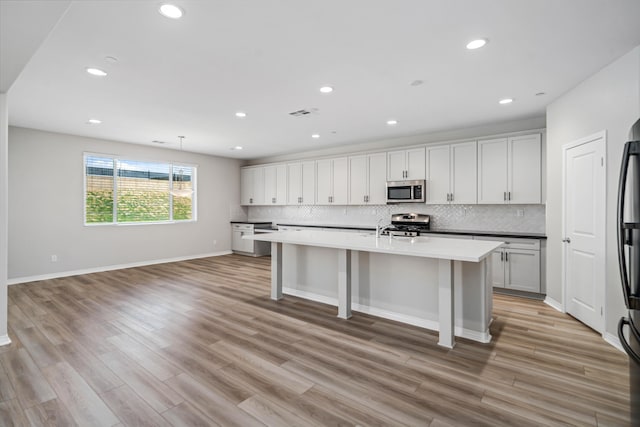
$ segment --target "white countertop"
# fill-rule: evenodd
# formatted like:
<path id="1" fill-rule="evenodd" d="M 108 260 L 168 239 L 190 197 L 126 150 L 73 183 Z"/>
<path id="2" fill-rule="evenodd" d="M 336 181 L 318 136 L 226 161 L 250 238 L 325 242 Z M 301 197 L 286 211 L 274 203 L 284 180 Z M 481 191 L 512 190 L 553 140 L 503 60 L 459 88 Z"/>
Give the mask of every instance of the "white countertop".
<path id="1" fill-rule="evenodd" d="M 298 231 L 280 231 L 276 232 L 243 236 L 244 239 L 312 246 L 401 255 L 474 262 L 479 262 L 496 249 L 502 246 L 504 242 L 454 239 L 437 237 L 421 236 L 415 238 L 382 236 L 378 238 L 371 234 L 334 231 L 312 230 L 300 230 Z"/>

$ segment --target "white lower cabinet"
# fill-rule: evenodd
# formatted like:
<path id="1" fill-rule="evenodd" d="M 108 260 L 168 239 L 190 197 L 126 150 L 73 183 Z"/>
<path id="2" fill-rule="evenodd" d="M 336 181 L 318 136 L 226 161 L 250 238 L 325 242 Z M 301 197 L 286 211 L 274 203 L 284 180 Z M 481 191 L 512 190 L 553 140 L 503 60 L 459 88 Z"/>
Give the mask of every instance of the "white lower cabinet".
<path id="1" fill-rule="evenodd" d="M 270 254 L 270 243 L 245 239 L 241 237 L 255 234 L 256 227 L 252 224 L 242 223 L 232 223 L 232 235 L 231 248 L 234 253 L 238 253 L 244 255 L 257 256 L 261 256 Z"/>
<path id="2" fill-rule="evenodd" d="M 496 288 L 537 293 L 541 293 L 541 270 L 540 243 L 539 239 L 505 238 L 474 236 L 475 240 L 505 241 L 505 246 L 491 254 L 492 277 L 492 286 Z"/>

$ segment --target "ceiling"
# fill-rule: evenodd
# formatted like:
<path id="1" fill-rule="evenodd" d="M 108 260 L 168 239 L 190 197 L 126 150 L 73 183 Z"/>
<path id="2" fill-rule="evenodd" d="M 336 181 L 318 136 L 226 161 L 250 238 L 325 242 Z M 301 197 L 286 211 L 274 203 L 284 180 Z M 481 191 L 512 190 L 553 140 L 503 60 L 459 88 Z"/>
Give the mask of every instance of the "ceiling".
<path id="1" fill-rule="evenodd" d="M 397 0 L 327 0 L 321 1 L 279 0 L 173 0 L 186 14 L 177 21 L 158 14 L 159 1 L 82 1 L 64 2 L 5 2 L 1 3 L 63 4 L 64 13 L 22 71 L 9 90 L 9 119 L 11 125 L 154 146 L 153 140 L 165 141 L 164 147 L 179 149 L 178 135 L 185 135 L 184 150 L 247 159 L 541 116 L 551 101 L 640 43 L 640 0 L 484 0 Z M 8 50 L 30 49 L 18 31 L 42 32 L 41 14 L 18 6 L 3 10 L 3 52 L 2 75 L 23 66 L 14 62 L 31 54 L 6 56 Z M 479 50 L 466 50 L 465 44 L 475 38 L 489 38 L 489 43 Z M 86 67 L 98 67 L 109 73 L 105 78 L 86 74 Z M 314 112 L 298 118 L 288 114 L 303 108 Z M 498 100 L 507 97 L 516 99 L 511 105 L 498 105 Z M 325 95 L 318 89 L 328 84 L 335 90 Z M 91 117 L 102 120 L 99 125 L 86 124 Z M 385 124 L 390 118 L 399 121 L 394 127 Z M 247 113 L 245 118 L 234 117 L 239 110 Z M 230 148 L 243 145 L 241 152 Z"/>

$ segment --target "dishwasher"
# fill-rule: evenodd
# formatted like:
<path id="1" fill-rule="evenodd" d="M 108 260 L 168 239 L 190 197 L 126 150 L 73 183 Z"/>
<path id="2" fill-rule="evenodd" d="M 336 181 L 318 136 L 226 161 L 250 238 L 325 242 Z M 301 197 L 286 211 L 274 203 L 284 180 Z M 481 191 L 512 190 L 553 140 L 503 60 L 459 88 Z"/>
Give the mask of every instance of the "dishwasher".
<path id="1" fill-rule="evenodd" d="M 232 248 L 233 253 L 249 256 L 259 257 L 260 256 L 270 255 L 271 249 L 271 244 L 268 242 L 263 242 L 245 239 L 241 238 L 244 236 L 262 232 L 268 232 L 272 231 L 271 227 L 271 223 L 251 223 L 243 222 L 241 223 L 232 223 Z"/>

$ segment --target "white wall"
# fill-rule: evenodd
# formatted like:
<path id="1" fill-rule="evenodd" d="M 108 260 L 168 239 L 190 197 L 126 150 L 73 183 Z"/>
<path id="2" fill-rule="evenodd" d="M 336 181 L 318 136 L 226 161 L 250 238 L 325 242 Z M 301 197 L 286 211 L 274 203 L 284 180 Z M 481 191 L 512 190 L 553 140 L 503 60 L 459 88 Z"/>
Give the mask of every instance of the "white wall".
<path id="1" fill-rule="evenodd" d="M 631 126 L 640 116 L 640 45 L 630 52 L 574 88 L 552 103 L 547 110 L 547 278 L 547 295 L 558 302 L 562 303 L 562 187 L 556 183 L 562 182 L 562 145 L 603 130 L 607 131 L 607 143 L 606 260 L 606 332 L 615 335 L 617 321 L 625 312 L 617 262 L 616 241 L 616 200 L 619 169 L 623 146 L 628 139 L 628 133 Z"/>
<path id="2" fill-rule="evenodd" d="M 11 283 L 27 278 L 62 275 L 66 272 L 90 270 L 126 264 L 153 262 L 157 260 L 193 257 L 230 250 L 230 214 L 239 207 L 239 160 L 230 159 L 165 149 L 20 128 L 9 127 L 9 227 L 8 276 Z M 179 161 L 198 165 L 197 223 L 102 226 L 84 226 L 83 209 L 83 152 L 112 154 L 134 159 L 156 161 Z M 57 255 L 58 262 L 50 262 L 53 254 Z"/>
<path id="3" fill-rule="evenodd" d="M 9 344 L 9 340 L 7 326 L 7 311 L 8 307 L 7 288 L 7 279 L 8 275 L 7 271 L 8 227 L 8 114 L 7 95 L 4 93 L 0 93 L 0 345 Z"/>

